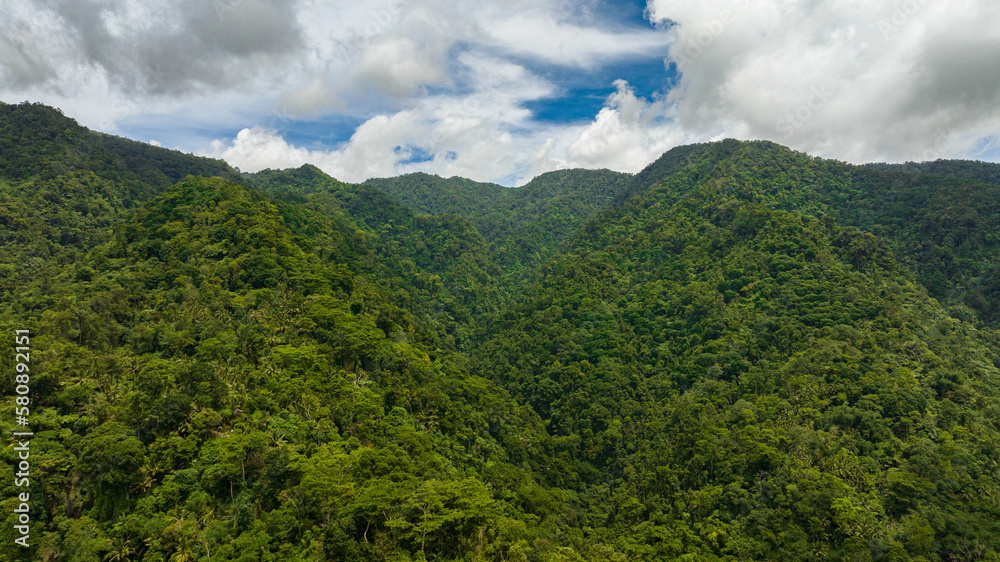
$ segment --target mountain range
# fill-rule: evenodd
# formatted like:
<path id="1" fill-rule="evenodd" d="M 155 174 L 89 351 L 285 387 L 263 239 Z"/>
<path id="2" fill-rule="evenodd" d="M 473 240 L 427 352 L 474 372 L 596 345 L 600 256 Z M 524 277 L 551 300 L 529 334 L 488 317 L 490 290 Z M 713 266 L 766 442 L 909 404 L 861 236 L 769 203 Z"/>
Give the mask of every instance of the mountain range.
<path id="1" fill-rule="evenodd" d="M 27 487 L 16 486 L 17 442 L 9 437 L 0 464 L 5 544 L 15 544 L 19 493 L 31 492 L 31 547 L 7 547 L 10 560 L 490 560 L 518 561 L 733 560 L 1000 560 L 1000 165 L 965 161 L 856 165 L 812 157 L 770 142 L 729 140 L 674 148 L 636 175 L 596 169 L 551 171 L 518 188 L 422 174 L 344 184 L 313 166 L 245 174 L 223 163 L 87 130 L 52 107 L 0 104 L 0 328 L 6 340 L 0 359 L 13 372 L 16 330 L 30 330 L 31 476 Z M 17 405 L 12 399 L 0 408 L 13 432 Z M 17 396 L 13 375 L 0 380 L 7 396 Z"/>

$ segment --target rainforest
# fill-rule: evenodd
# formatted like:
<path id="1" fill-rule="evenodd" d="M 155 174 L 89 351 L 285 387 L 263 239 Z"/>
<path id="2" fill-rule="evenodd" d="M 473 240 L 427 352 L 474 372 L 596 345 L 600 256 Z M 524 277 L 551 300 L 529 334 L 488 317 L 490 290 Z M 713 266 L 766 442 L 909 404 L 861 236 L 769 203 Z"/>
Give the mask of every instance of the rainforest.
<path id="1" fill-rule="evenodd" d="M 1000 165 L 967 161 L 857 165 L 812 157 L 770 142 L 730 140 L 673 148 L 638 174 L 582 169 L 548 172 L 517 188 L 421 173 L 345 184 L 312 166 L 245 174 L 227 164 L 88 130 L 52 107 L 0 104 L 0 386 L 7 398 L 0 407 L 6 435 L 0 465 L 1 540 L 8 560 L 85 561 L 777 561 L 1000 561 Z M 17 546 L 21 493 L 30 497 L 30 546 Z M 30 442 L 30 476 L 17 477 L 24 441 Z"/>

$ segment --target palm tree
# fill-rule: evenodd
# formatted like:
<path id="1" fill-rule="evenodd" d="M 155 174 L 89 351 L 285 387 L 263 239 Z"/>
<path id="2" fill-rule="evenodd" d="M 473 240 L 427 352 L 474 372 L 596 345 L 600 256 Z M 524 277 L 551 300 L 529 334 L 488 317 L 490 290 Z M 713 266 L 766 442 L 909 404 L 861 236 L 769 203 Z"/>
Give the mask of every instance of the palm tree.
<path id="1" fill-rule="evenodd" d="M 168 562 L 191 562 L 196 559 L 196 555 L 190 545 L 189 540 L 185 537 L 181 539 L 181 543 L 175 552 L 170 557 Z"/>
<path id="2" fill-rule="evenodd" d="M 130 562 L 131 560 L 130 556 L 136 553 L 135 551 L 131 546 L 129 542 L 120 537 L 115 539 L 114 538 L 112 550 L 104 556 L 104 560 L 108 562 Z"/>

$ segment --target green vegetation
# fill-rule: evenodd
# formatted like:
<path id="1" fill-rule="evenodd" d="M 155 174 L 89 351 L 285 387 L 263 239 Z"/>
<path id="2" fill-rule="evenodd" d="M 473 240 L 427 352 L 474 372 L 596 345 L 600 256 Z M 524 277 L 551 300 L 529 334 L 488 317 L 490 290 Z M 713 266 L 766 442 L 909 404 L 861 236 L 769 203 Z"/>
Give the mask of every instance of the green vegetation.
<path id="1" fill-rule="evenodd" d="M 0 102 L 0 292 L 7 300 L 16 288 L 42 276 L 41 271 L 51 268 L 59 269 L 79 261 L 87 250 L 109 240 L 112 225 L 126 218 L 131 210 L 152 198 L 187 175 L 219 176 L 237 179 L 239 174 L 223 162 L 196 157 L 90 131 L 55 110 L 39 104 L 8 105 Z"/>
<path id="2" fill-rule="evenodd" d="M 7 548 L 11 560 L 483 560 L 556 561 L 693 560 L 1000 560 L 1000 302 L 998 189 L 977 166 L 949 163 L 949 173 L 859 167 L 807 157 L 770 143 L 731 141 L 677 148 L 637 175 L 579 170 L 548 173 L 518 189 L 418 174 L 350 186 L 311 167 L 243 175 L 219 163 L 89 132 L 49 107 L 0 105 L 0 332 L 0 362 L 14 365 L 13 330 L 31 329 L 31 549 Z M 6 446 L 1 463 L 2 540 L 14 544 L 15 450 Z M 0 408 L 13 429 L 14 403 Z M 12 396 L 15 382 L 8 376 L 0 384 Z"/>
<path id="3" fill-rule="evenodd" d="M 279 209 L 262 194 L 225 180 L 190 178 L 171 188 L 117 227 L 113 241 L 93 249 L 79 264 L 19 293 L 10 316 L 27 318 L 36 338 L 34 391 L 47 398 L 35 407 L 35 448 L 63 461 L 41 472 L 32 491 L 49 502 L 37 525 L 59 530 L 84 517 L 113 524 L 103 533 L 147 558 L 184 556 L 239 560 L 247 552 L 338 558 L 346 552 L 381 558 L 425 551 L 454 554 L 477 549 L 503 556 L 522 541 L 528 519 L 518 508 L 523 501 L 510 487 L 530 489 L 541 453 L 531 451 L 544 437 L 533 415 L 486 381 L 464 373 L 450 354 L 429 347 L 414 318 L 394 305 L 376 278 L 357 273 L 378 259 L 363 241 L 331 228 L 320 246 L 288 229 Z M 66 550 L 68 535 L 54 532 L 38 542 L 41 556 Z M 494 498 L 490 486 L 509 492 Z"/>
<path id="4" fill-rule="evenodd" d="M 625 174 L 603 170 L 566 170 L 543 174 L 517 190 L 489 184 L 482 184 L 459 178 L 444 179 L 424 174 L 414 174 L 388 179 L 369 180 L 363 186 L 382 190 L 401 203 L 423 213 L 460 215 L 470 221 L 488 243 L 492 261 L 504 270 L 507 284 L 518 286 L 533 278 L 538 269 L 571 239 L 582 224 L 614 201 L 631 183 L 631 177 Z"/>
<path id="5" fill-rule="evenodd" d="M 544 281 L 499 321 L 504 328 L 482 348 L 474 372 L 497 375 L 518 399 L 540 413 L 561 454 L 572 460 L 586 525 L 627 559 L 671 560 L 687 554 L 703 559 L 929 559 L 965 548 L 983 557 L 1000 543 L 997 506 L 991 499 L 998 493 L 996 435 L 1000 402 L 996 338 L 950 316 L 871 234 L 799 212 L 779 210 L 788 203 L 770 197 L 768 180 L 754 186 L 742 175 L 720 177 L 713 147 L 705 147 L 665 181 L 586 225 L 570 252 L 548 265 Z M 780 190 L 773 193 L 788 198 L 807 196 Z M 795 158 L 782 149 L 777 157 Z"/>
<path id="6" fill-rule="evenodd" d="M 869 166 L 874 168 L 891 171 L 897 171 L 921 174 L 930 174 L 940 176 L 974 180 L 995 184 L 1000 184 L 1000 164 L 978 161 L 950 160 L 935 160 L 937 161 L 920 163 L 908 162 L 901 164 L 870 164 Z"/>

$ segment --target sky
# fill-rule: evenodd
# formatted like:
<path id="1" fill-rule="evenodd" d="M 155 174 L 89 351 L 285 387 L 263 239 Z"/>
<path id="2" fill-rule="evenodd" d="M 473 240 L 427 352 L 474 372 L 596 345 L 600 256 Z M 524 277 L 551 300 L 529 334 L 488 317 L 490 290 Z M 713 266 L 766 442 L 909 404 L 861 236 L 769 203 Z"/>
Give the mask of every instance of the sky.
<path id="1" fill-rule="evenodd" d="M 550 0 L 75 0 L 4 0 L 0 6 L 0 102 L 38 101 L 57 107 L 86 127 L 204 156 L 219 157 L 246 172 L 312 164 L 349 183 L 419 171 L 515 186 L 556 168 L 602 168 L 635 173 L 674 146 L 729 138 L 770 140 L 816 156 L 857 163 L 915 161 L 952 157 L 1000 162 L 1000 2 L 989 0 L 660 0 L 622 2 Z"/>

